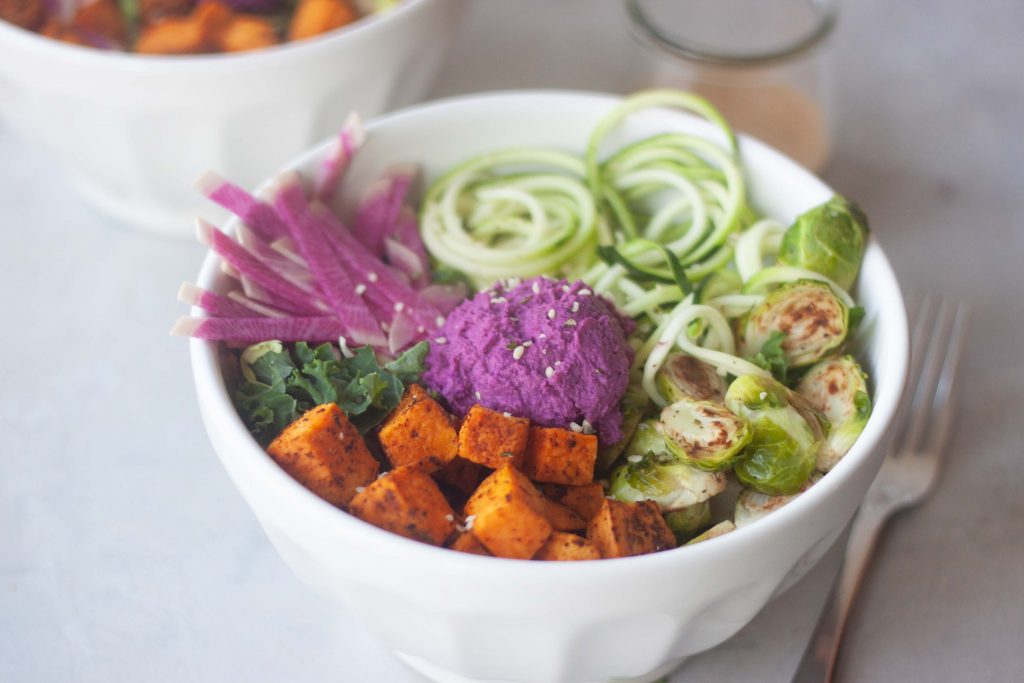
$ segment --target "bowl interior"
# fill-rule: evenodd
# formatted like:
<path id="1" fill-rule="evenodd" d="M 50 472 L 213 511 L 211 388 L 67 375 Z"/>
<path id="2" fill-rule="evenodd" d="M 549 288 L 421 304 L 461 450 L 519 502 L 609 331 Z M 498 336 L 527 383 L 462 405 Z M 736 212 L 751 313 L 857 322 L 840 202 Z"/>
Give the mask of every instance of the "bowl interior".
<path id="1" fill-rule="evenodd" d="M 887 261 L 876 242 L 870 242 L 854 298 L 867 310 L 854 347 L 872 380 L 874 408 L 867 427 L 851 451 L 830 474 L 796 500 L 756 524 L 678 553 L 672 552 L 594 563 L 527 563 L 466 556 L 417 543 L 375 529 L 327 505 L 293 481 L 268 458 L 249 436 L 232 406 L 217 364 L 217 346 L 203 341 L 191 341 L 197 386 L 208 428 L 230 433 L 231 454 L 219 449 L 220 458 L 234 460 L 290 504 L 305 508 L 317 524 L 336 525 L 354 542 L 368 544 L 385 552 L 403 554 L 424 571 L 429 566 L 442 573 L 461 563 L 484 562 L 515 572 L 571 573 L 575 578 L 587 573 L 615 572 L 624 564 L 663 563 L 686 556 L 698 562 L 701 556 L 785 524 L 832 493 L 842 480 L 864 467 L 892 418 L 903 387 L 907 361 L 907 329 L 899 287 Z M 618 101 L 612 96 L 557 92 L 510 92 L 459 98 L 422 105 L 374 120 L 368 127 L 368 140 L 346 177 L 339 207 L 343 216 L 385 169 L 395 164 L 420 163 L 427 182 L 450 167 L 474 155 L 503 148 L 531 145 L 582 153 L 594 124 Z M 817 178 L 775 150 L 746 137 L 741 142 L 750 199 L 758 211 L 787 223 L 805 210 L 828 199 L 834 192 Z M 609 147 L 670 130 L 696 133 L 723 140 L 719 133 L 705 122 L 679 112 L 652 110 L 633 115 L 606 141 Z M 326 143 L 308 152 L 288 167 L 312 173 L 329 147 Z M 224 283 L 212 254 L 205 262 L 198 284 L 215 290 Z"/>

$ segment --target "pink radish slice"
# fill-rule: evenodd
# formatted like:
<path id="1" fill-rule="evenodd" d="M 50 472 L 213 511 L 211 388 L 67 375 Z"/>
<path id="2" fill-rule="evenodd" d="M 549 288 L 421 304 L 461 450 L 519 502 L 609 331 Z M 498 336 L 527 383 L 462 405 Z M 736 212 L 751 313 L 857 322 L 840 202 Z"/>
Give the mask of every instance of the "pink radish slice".
<path id="1" fill-rule="evenodd" d="M 277 318 L 254 317 L 246 318 L 206 318 L 184 317 L 179 319 L 171 331 L 172 336 L 189 336 L 212 341 L 227 341 L 239 343 L 251 343 L 274 339 L 286 342 L 305 341 L 312 342 L 335 341 L 345 333 L 344 325 L 336 317 L 299 317 Z"/>
<path id="2" fill-rule="evenodd" d="M 359 241 L 372 253 L 381 257 L 384 252 L 384 240 L 395 232 L 398 221 L 408 193 L 416 176 L 416 167 L 406 165 L 393 168 L 373 184 L 357 210 L 352 231 Z"/>
<path id="3" fill-rule="evenodd" d="M 309 214 L 309 207 L 297 175 L 293 173 L 283 178 L 273 205 L 286 224 L 293 240 L 315 276 L 318 286 L 328 303 L 348 329 L 347 336 L 360 343 L 380 346 L 386 342 L 377 319 L 363 300 L 348 272 L 336 258 L 329 242 L 322 234 L 323 228 L 318 222 L 303 219 Z"/>
<path id="4" fill-rule="evenodd" d="M 305 315 L 322 315 L 321 305 L 314 293 L 298 287 L 284 279 L 229 236 L 213 226 L 200 219 L 197 224 L 200 242 L 207 244 L 223 259 L 239 272 L 264 290 L 269 297 L 274 297 L 268 303 L 278 308 Z"/>
<path id="5" fill-rule="evenodd" d="M 178 295 L 178 300 L 193 306 L 197 306 L 203 309 L 212 316 L 219 317 L 249 317 L 253 314 L 251 309 L 229 298 L 201 288 L 191 283 L 186 282 L 181 285 Z"/>
<path id="6" fill-rule="evenodd" d="M 444 314 L 448 314 L 468 297 L 468 287 L 462 283 L 453 284 L 431 284 L 419 291 L 421 298 L 436 307 Z"/>
<path id="7" fill-rule="evenodd" d="M 365 133 L 358 115 L 353 112 L 346 121 L 334 145 L 326 157 L 320 168 L 320 175 L 317 181 L 314 196 L 326 204 L 330 204 L 334 198 L 340 186 L 341 181 L 355 154 L 365 141 Z"/>
<path id="8" fill-rule="evenodd" d="M 389 263 L 408 276 L 410 283 L 415 287 L 419 288 L 425 285 L 427 280 L 426 265 L 415 252 L 394 238 L 388 237 L 385 241 L 385 253 Z"/>
<path id="9" fill-rule="evenodd" d="M 287 234 L 286 227 L 271 206 L 257 199 L 240 187 L 224 179 L 212 172 L 207 172 L 196 183 L 197 189 L 206 197 L 236 215 L 257 234 L 268 242 Z"/>

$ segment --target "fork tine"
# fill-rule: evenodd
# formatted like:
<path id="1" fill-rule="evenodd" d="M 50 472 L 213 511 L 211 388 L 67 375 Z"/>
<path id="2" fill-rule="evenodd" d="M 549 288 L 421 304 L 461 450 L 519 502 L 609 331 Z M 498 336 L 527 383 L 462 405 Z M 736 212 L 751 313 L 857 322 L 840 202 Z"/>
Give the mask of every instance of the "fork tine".
<path id="1" fill-rule="evenodd" d="M 908 422 L 918 380 L 923 367 L 925 346 L 929 338 L 927 331 L 931 325 L 933 301 L 929 293 L 922 301 L 914 318 L 913 328 L 911 334 L 910 364 L 907 382 L 893 423 L 896 427 L 894 435 L 891 457 L 898 457 L 902 453 L 908 431 Z"/>
<path id="2" fill-rule="evenodd" d="M 945 355 L 948 336 L 947 328 L 950 324 L 951 314 L 948 302 L 943 301 L 939 306 L 934 322 L 927 336 L 928 341 L 926 354 L 922 360 L 921 372 L 916 385 L 910 410 L 910 416 L 906 434 L 902 446 L 903 450 L 919 450 L 922 445 L 922 437 L 931 418 L 931 408 L 934 402 L 935 392 Z"/>
<path id="3" fill-rule="evenodd" d="M 956 386 L 956 381 L 966 334 L 966 328 L 969 312 L 966 304 L 960 303 L 956 308 L 948 345 L 942 367 L 942 371 L 935 393 L 933 409 L 936 413 L 931 436 L 927 449 L 932 452 L 938 452 L 946 442 L 953 422 L 953 403 L 951 399 Z"/>

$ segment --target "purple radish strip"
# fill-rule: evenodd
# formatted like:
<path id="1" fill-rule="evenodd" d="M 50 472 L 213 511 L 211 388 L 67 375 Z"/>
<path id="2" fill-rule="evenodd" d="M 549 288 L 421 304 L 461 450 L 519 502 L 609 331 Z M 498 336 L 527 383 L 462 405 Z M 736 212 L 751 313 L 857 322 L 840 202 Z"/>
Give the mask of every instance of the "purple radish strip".
<path id="1" fill-rule="evenodd" d="M 260 237 L 269 242 L 287 234 L 287 229 L 272 207 L 257 199 L 240 187 L 224 179 L 212 172 L 206 172 L 196 183 L 196 187 L 204 196 L 236 215 Z"/>
<path id="2" fill-rule="evenodd" d="M 200 219 L 197 223 L 200 242 L 208 245 L 223 259 L 240 273 L 266 291 L 269 304 L 288 311 L 306 315 L 319 315 L 324 312 L 311 302 L 317 301 L 315 295 L 311 292 L 298 287 L 284 279 L 276 272 L 261 262 L 251 253 L 226 234 Z"/>
<path id="3" fill-rule="evenodd" d="M 309 208 L 312 216 L 324 223 L 324 232 L 332 241 L 336 256 L 345 262 L 357 282 L 363 282 L 362 277 L 368 286 L 367 297 L 372 301 L 374 297 L 391 302 L 395 312 L 404 309 L 417 325 L 428 331 L 440 326 L 436 321 L 441 312 L 434 306 L 423 300 L 414 289 L 404 282 L 399 274 L 368 252 L 343 225 L 338 217 L 322 204 L 314 203 Z"/>
<path id="4" fill-rule="evenodd" d="M 414 166 L 405 165 L 390 169 L 387 174 L 373 184 L 357 210 L 352 231 L 359 241 L 378 257 L 384 254 L 384 239 L 394 233 L 408 193 L 418 172 Z"/>
<path id="5" fill-rule="evenodd" d="M 309 206 L 297 175 L 291 174 L 283 178 L 273 205 L 288 227 L 293 240 L 316 278 L 318 286 L 328 303 L 349 329 L 347 335 L 359 343 L 380 346 L 386 341 L 380 329 L 380 324 L 362 298 L 349 274 L 335 257 L 329 241 L 322 233 L 323 229 L 317 220 L 309 220 Z"/>
<path id="6" fill-rule="evenodd" d="M 227 293 L 227 298 L 234 301 L 250 310 L 249 317 L 254 312 L 266 317 L 277 318 L 290 317 L 288 314 L 247 296 L 239 291 L 235 290 Z"/>
<path id="7" fill-rule="evenodd" d="M 193 306 L 197 306 L 205 310 L 209 315 L 217 317 L 249 317 L 253 314 L 249 308 L 229 298 L 201 288 L 191 283 L 186 282 L 181 285 L 178 295 L 178 300 Z"/>
<path id="8" fill-rule="evenodd" d="M 170 332 L 175 336 L 189 336 L 206 340 L 251 343 L 274 339 L 286 342 L 305 341 L 311 342 L 336 341 L 345 333 L 344 326 L 336 317 L 298 317 L 276 318 L 255 317 L 245 318 L 206 318 L 184 317 L 178 320 Z"/>
<path id="9" fill-rule="evenodd" d="M 315 284 L 315 279 L 306 262 L 301 256 L 288 254 L 279 251 L 264 241 L 243 224 L 239 224 L 237 231 L 237 237 L 239 242 L 283 278 L 303 289 L 312 289 Z"/>
<path id="10" fill-rule="evenodd" d="M 389 263 L 408 276 L 411 285 L 417 288 L 423 287 L 428 280 L 426 274 L 426 266 L 416 253 L 394 238 L 390 237 L 385 240 L 385 253 Z"/>
<path id="11" fill-rule="evenodd" d="M 408 206 L 404 206 L 400 213 L 397 225 L 392 237 L 416 255 L 422 265 L 422 277 L 413 279 L 413 283 L 418 289 L 428 285 L 430 278 L 429 265 L 430 261 L 420 233 L 418 220 L 415 214 Z"/>
<path id="12" fill-rule="evenodd" d="M 448 314 L 468 297 L 468 287 L 460 282 L 455 284 L 432 284 L 420 290 L 419 294 L 423 300 L 438 308 L 444 315 Z"/>
<path id="13" fill-rule="evenodd" d="M 365 132 L 358 114 L 353 112 L 346 121 L 334 145 L 328 154 L 320 168 L 320 176 L 316 184 L 314 196 L 326 204 L 330 204 L 334 199 L 343 177 L 355 154 L 365 141 Z"/>

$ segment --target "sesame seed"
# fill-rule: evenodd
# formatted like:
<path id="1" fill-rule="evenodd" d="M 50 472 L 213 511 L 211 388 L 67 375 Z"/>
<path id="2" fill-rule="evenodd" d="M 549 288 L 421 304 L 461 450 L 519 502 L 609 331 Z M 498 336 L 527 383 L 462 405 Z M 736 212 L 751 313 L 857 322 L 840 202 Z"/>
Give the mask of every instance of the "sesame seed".
<path id="1" fill-rule="evenodd" d="M 553 368 L 549 366 L 545 370 L 545 375 L 547 378 L 551 378 L 554 374 L 555 372 Z"/>
<path id="2" fill-rule="evenodd" d="M 443 345 L 447 343 L 447 339 L 444 337 L 439 337 L 435 339 L 435 343 L 441 345 Z"/>
<path id="3" fill-rule="evenodd" d="M 548 318 L 553 320 L 556 316 L 556 312 L 553 308 L 548 310 L 547 315 Z"/>
<path id="4" fill-rule="evenodd" d="M 591 290 L 587 289 L 581 289 L 578 293 L 579 296 L 589 296 L 592 294 Z"/>
<path id="5" fill-rule="evenodd" d="M 450 522 L 453 522 L 454 520 L 454 514 L 450 514 L 452 513 L 445 515 L 445 519 Z"/>
<path id="6" fill-rule="evenodd" d="M 504 303 L 508 300 L 504 297 L 495 297 L 491 299 L 491 303 L 493 304 Z"/>
<path id="7" fill-rule="evenodd" d="M 521 284 L 521 278 L 517 277 L 511 277 L 506 280 L 505 284 L 506 288 L 514 288 Z"/>
<path id="8" fill-rule="evenodd" d="M 564 324 L 566 326 L 576 326 L 577 324 L 575 320 L 573 319 L 567 319 Z"/>
<path id="9" fill-rule="evenodd" d="M 587 420 L 585 418 L 582 422 L 582 430 L 584 434 L 593 434 L 595 431 L 593 425 Z"/>
<path id="10" fill-rule="evenodd" d="M 503 416 L 507 418 L 511 417 L 511 413 L 507 411 L 503 411 L 502 414 Z"/>
<path id="11" fill-rule="evenodd" d="M 394 310 L 397 312 L 401 312 L 404 308 L 405 307 L 404 303 L 399 301 L 394 304 Z"/>
<path id="12" fill-rule="evenodd" d="M 523 345 L 519 345 L 515 347 L 512 353 L 513 359 L 517 360 L 521 359 L 525 352 L 525 349 Z"/>
<path id="13" fill-rule="evenodd" d="M 535 294 L 539 294 L 540 292 L 540 286 L 538 282 L 534 282 L 532 285 L 532 290 Z"/>
<path id="14" fill-rule="evenodd" d="M 761 393 L 760 391 L 759 398 L 760 400 L 764 400 L 767 396 L 767 392 L 762 391 Z"/>
<path id="15" fill-rule="evenodd" d="M 546 339 L 547 337 L 547 335 L 543 333 L 541 333 L 538 335 L 538 339 Z"/>
<path id="16" fill-rule="evenodd" d="M 555 361 L 555 366 L 557 366 L 561 365 L 561 361 Z"/>
<path id="17" fill-rule="evenodd" d="M 370 272 L 369 274 L 368 272 L 367 278 L 369 282 L 373 283 L 377 282 L 379 278 L 378 274 L 374 272 Z"/>
<path id="18" fill-rule="evenodd" d="M 521 345 L 526 348 L 527 348 L 533 345 L 533 342 L 531 341 L 526 341 Z"/>
<path id="19" fill-rule="evenodd" d="M 571 312 L 575 312 L 574 313 L 579 311 L 580 305 L 578 301 L 574 301 L 571 308 Z"/>
<path id="20" fill-rule="evenodd" d="M 366 292 L 367 288 L 365 284 L 360 283 L 355 287 L 355 291 L 356 295 L 361 296 Z"/>
<path id="21" fill-rule="evenodd" d="M 421 326 L 418 326 L 417 328 L 417 332 L 421 334 L 426 332 L 425 327 Z"/>
<path id="22" fill-rule="evenodd" d="M 641 455 L 631 455 L 627 457 L 627 460 L 632 463 L 636 463 L 639 462 L 643 460 L 643 456 Z"/>
<path id="23" fill-rule="evenodd" d="M 582 426 L 575 422 L 571 422 L 569 425 L 569 429 L 574 432 L 581 433 L 583 430 Z"/>
<path id="24" fill-rule="evenodd" d="M 355 486 L 355 491 L 357 494 L 365 491 L 365 487 L 363 486 L 357 486 L 356 488 Z"/>
<path id="25" fill-rule="evenodd" d="M 572 290 L 571 289 L 568 285 L 563 285 L 561 289 L 562 289 L 563 292 L 568 293 Z"/>
<path id="26" fill-rule="evenodd" d="M 435 320 L 436 326 L 439 327 L 443 326 L 445 323 L 445 317 L 439 315 Z"/>
<path id="27" fill-rule="evenodd" d="M 474 393 L 475 397 L 478 401 L 481 400 L 481 395 L 479 391 L 475 391 Z"/>

